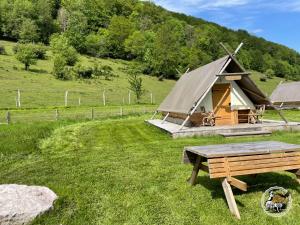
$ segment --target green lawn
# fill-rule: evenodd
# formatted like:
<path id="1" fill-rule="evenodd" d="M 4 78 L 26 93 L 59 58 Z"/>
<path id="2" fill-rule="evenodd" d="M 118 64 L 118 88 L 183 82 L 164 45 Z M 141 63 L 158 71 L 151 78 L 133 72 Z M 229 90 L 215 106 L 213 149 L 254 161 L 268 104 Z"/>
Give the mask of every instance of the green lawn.
<path id="1" fill-rule="evenodd" d="M 283 110 L 281 111 L 283 115 L 288 121 L 293 122 L 300 122 L 300 110 Z M 266 112 L 265 119 L 278 120 L 282 120 L 278 113 L 274 110 L 267 110 Z"/>
<path id="2" fill-rule="evenodd" d="M 96 119 L 100 119 L 114 117 L 124 116 L 136 114 L 153 114 L 157 107 L 157 105 L 147 105 L 142 104 L 138 105 L 132 105 L 110 106 L 106 106 L 90 107 L 86 106 L 76 107 L 70 107 L 48 108 L 26 109 L 15 109 L 9 110 L 10 114 L 10 123 L 30 123 L 46 121 L 67 120 L 78 121 L 82 121 Z M 0 110 L 0 123 L 7 123 L 7 110 Z"/>
<path id="3" fill-rule="evenodd" d="M 52 211 L 35 220 L 33 224 L 79 224 L 130 224 L 210 224 L 299 224 L 300 216 L 300 207 L 299 186 L 296 182 L 293 175 L 286 173 L 274 173 L 259 175 L 255 178 L 251 177 L 242 178 L 250 185 L 249 191 L 245 193 L 234 190 L 242 218 L 241 222 L 234 219 L 228 210 L 219 180 L 210 180 L 204 172 L 198 177 L 198 184 L 192 188 L 186 181 L 190 175 L 192 167 L 181 163 L 182 151 L 184 146 L 247 141 L 274 140 L 300 144 L 300 132 L 278 132 L 269 137 L 234 139 L 229 140 L 219 137 L 185 138 L 173 140 L 168 135 L 153 127 L 144 123 L 145 117 L 127 117 L 127 119 L 111 119 L 79 123 L 63 122 L 3 125 L 0 128 L 0 177 L 1 183 L 14 183 L 34 185 L 45 185 L 55 191 L 59 197 Z M 272 185 L 283 186 L 291 191 L 293 199 L 293 207 L 287 216 L 281 218 L 273 218 L 266 215 L 260 207 L 260 199 L 263 192 Z"/>

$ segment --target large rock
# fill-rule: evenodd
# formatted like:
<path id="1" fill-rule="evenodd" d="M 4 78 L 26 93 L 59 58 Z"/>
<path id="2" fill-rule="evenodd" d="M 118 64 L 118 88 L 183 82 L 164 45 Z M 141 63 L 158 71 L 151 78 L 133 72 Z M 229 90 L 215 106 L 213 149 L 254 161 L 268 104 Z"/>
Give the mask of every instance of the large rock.
<path id="1" fill-rule="evenodd" d="M 0 225 L 17 225 L 26 224 L 32 221 L 36 217 L 47 211 L 52 208 L 54 202 L 57 198 L 57 195 L 47 187 L 35 186 L 31 186 L 11 184 L 7 184 L 3 185 L 0 185 Z"/>

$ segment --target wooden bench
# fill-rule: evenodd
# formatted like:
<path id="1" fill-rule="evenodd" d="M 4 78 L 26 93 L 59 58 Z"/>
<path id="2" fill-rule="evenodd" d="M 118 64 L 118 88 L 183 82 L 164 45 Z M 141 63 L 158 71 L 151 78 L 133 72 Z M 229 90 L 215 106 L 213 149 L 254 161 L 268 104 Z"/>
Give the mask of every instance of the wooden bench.
<path id="1" fill-rule="evenodd" d="M 222 185 L 229 208 L 232 214 L 240 220 L 240 214 L 235 201 L 231 187 L 231 185 L 243 191 L 247 191 L 247 184 L 244 182 L 235 178 L 235 176 L 255 174 L 279 171 L 290 171 L 296 173 L 300 167 L 300 145 L 290 144 L 272 141 L 267 141 L 263 142 L 241 143 L 217 145 L 185 147 L 183 154 L 183 162 L 193 164 L 193 171 L 189 182 L 194 185 L 196 181 L 198 173 L 200 169 L 208 172 L 211 179 L 219 178 L 222 182 Z M 300 176 L 296 174 L 298 182 L 300 181 Z M 202 163 L 207 161 L 207 166 Z"/>

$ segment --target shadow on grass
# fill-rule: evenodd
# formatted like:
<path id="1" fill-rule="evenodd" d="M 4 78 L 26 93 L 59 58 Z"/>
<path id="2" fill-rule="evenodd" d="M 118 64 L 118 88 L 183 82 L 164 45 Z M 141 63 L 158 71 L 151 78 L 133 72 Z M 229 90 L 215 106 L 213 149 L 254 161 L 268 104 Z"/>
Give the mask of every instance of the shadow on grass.
<path id="1" fill-rule="evenodd" d="M 250 176 L 252 175 L 236 177 L 239 179 L 247 183 L 248 187 L 247 192 L 244 192 L 232 186 L 233 192 L 235 196 L 242 195 L 255 192 L 259 192 L 259 191 L 263 192 L 269 188 L 273 186 L 278 186 L 296 191 L 300 194 L 300 189 L 299 184 L 296 179 L 287 174 L 287 172 L 282 173 L 273 173 L 259 174 L 256 176 Z M 197 179 L 196 185 L 201 185 L 210 191 L 211 191 L 211 197 L 214 199 L 219 198 L 223 198 L 223 199 L 227 205 L 227 202 L 223 190 L 220 179 L 211 179 L 206 175 L 200 175 Z M 244 207 L 244 205 L 240 201 L 236 200 L 237 205 Z"/>
<path id="2" fill-rule="evenodd" d="M 29 69 L 30 72 L 37 73 L 44 73 L 42 74 L 48 73 L 48 71 L 41 69 Z"/>

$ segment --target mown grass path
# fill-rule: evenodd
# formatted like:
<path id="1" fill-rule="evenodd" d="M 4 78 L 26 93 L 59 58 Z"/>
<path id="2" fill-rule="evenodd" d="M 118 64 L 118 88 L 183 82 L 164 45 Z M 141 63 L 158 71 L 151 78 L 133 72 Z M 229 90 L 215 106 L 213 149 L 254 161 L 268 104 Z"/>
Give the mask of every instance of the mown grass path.
<path id="1" fill-rule="evenodd" d="M 183 147 L 189 145 L 202 145 L 219 143 L 261 140 L 276 140 L 300 144 L 300 133 L 276 133 L 269 137 L 226 140 L 220 137 L 191 138 L 174 140 L 159 130 L 144 123 L 142 117 L 133 117 L 125 119 L 115 119 L 74 124 L 61 123 L 43 123 L 27 125 L 18 124 L 0 127 L 0 150 L 1 154 L 0 169 L 0 177 L 1 183 L 17 183 L 48 186 L 58 194 L 59 198 L 55 205 L 54 210 L 35 220 L 33 224 L 131 224 L 262 224 L 299 224 L 300 214 L 299 199 L 299 186 L 296 182 L 293 175 L 286 173 L 275 173 L 260 175 L 254 179 L 249 177 L 244 178 L 250 185 L 249 191 L 245 193 L 234 190 L 242 218 L 239 222 L 231 216 L 225 201 L 220 182 L 216 180 L 210 180 L 205 173 L 200 173 L 197 186 L 191 187 L 186 181 L 191 171 L 191 166 L 182 164 L 181 160 Z M 260 199 L 264 190 L 275 185 L 283 186 L 291 191 L 293 199 L 293 207 L 287 216 L 280 218 L 272 218 L 266 215 L 260 207 Z"/>

